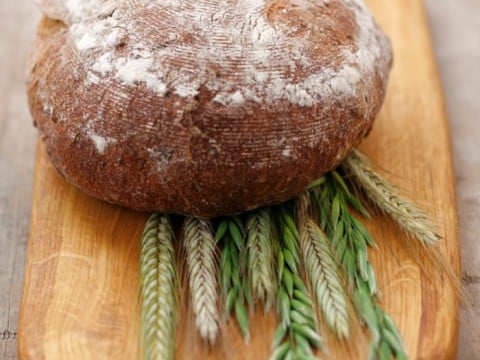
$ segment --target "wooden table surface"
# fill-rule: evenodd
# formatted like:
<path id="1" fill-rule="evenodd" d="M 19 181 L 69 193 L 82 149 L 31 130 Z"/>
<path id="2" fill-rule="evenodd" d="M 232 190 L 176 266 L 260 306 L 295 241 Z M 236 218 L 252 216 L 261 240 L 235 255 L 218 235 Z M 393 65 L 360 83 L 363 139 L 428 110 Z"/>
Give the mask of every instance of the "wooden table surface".
<path id="1" fill-rule="evenodd" d="M 476 120 L 480 113 L 480 19 L 480 0 L 425 0 L 431 23 L 432 34 L 445 90 L 452 131 L 457 180 L 458 201 L 461 229 L 465 297 L 462 313 L 458 360 L 477 359 L 480 352 L 480 242 L 476 241 L 480 226 L 480 221 L 477 215 L 480 211 L 480 122 Z M 24 90 L 24 72 L 25 62 L 34 33 L 35 25 L 39 15 L 31 0 L 0 0 L 0 7 L 0 310 L 0 359 L 16 359 L 16 337 L 18 314 L 24 271 L 26 244 L 28 236 L 36 136 L 28 110 Z"/>

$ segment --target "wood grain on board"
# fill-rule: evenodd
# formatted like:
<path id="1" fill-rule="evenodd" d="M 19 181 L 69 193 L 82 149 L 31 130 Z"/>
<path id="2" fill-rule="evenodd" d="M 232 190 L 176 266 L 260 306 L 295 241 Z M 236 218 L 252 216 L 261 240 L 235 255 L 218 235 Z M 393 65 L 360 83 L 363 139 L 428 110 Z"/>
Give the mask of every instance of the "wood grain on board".
<path id="1" fill-rule="evenodd" d="M 19 328 L 19 354 L 22 359 L 138 359 L 138 298 L 138 241 L 147 216 L 99 202 L 86 196 L 59 177 L 47 160 L 44 150 L 40 145 L 37 159 L 33 200 L 31 231 Z M 418 0 L 370 0 L 366 1 L 393 42 L 395 63 L 385 105 L 371 135 L 362 147 L 378 168 L 383 170 L 387 177 L 430 212 L 443 239 L 439 250 L 459 274 L 459 248 L 449 133 L 443 100 L 422 1 Z M 458 326 L 457 316 L 458 304 L 456 290 L 429 262 L 419 265 L 411 251 L 407 251 L 405 244 L 411 241 L 386 218 L 378 216 L 367 224 L 379 244 L 379 249 L 370 252 L 382 293 L 382 304 L 398 324 L 411 359 L 452 359 L 456 351 Z M 276 318 L 259 311 L 251 316 L 252 340 L 246 346 L 232 320 L 225 325 L 224 334 L 217 345 L 211 348 L 202 343 L 194 329 L 191 313 L 187 308 L 182 314 L 177 333 L 177 354 L 179 359 L 268 359 Z M 368 340 L 362 331 L 354 331 L 349 348 L 332 340 L 328 345 L 329 358 L 365 359 Z"/>

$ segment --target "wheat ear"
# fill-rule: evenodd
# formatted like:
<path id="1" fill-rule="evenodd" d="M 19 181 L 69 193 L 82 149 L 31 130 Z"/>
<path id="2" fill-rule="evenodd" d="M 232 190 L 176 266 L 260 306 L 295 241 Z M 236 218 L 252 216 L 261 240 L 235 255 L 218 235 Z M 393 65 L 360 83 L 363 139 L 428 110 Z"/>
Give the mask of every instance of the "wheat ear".
<path id="1" fill-rule="evenodd" d="M 238 216 L 231 216 L 222 220 L 217 229 L 215 237 L 216 241 L 221 243 L 223 247 L 220 258 L 220 265 L 221 271 L 220 276 L 221 286 L 225 303 L 225 313 L 227 317 L 234 312 L 238 325 L 247 344 L 250 340 L 249 319 L 246 304 L 252 306 L 252 301 L 248 284 L 248 280 L 246 266 L 246 250 L 244 240 L 244 228 L 242 219 Z"/>
<path id="2" fill-rule="evenodd" d="M 366 211 L 359 201 L 350 192 L 342 178 L 335 170 L 325 176 L 325 180 L 320 186 L 315 193 L 318 209 L 319 218 L 324 227 L 341 262 L 347 279 L 352 289 L 355 308 L 372 335 L 369 352 L 369 359 L 389 360 L 393 359 L 402 360 L 406 359 L 405 349 L 399 333 L 394 323 L 381 307 L 377 296 L 378 290 L 374 269 L 368 258 L 368 246 L 375 246 L 374 240 L 361 222 L 356 219 L 350 211 L 350 207 L 355 208 L 361 213 Z"/>
<path id="3" fill-rule="evenodd" d="M 140 281 L 142 299 L 141 320 L 141 335 L 145 359 L 173 359 L 174 353 L 174 339 L 176 316 L 176 296 L 177 292 L 175 255 L 173 245 L 174 237 L 169 218 L 160 214 L 153 214 L 149 219 L 145 227 L 141 240 Z"/>
<path id="4" fill-rule="evenodd" d="M 356 149 L 348 158 L 343 161 L 342 167 L 347 174 L 358 187 L 362 189 L 371 202 L 381 210 L 386 213 L 405 231 L 412 236 L 416 238 L 426 245 L 436 244 L 440 238 L 435 232 L 432 225 L 424 212 L 420 210 L 410 201 L 402 197 L 397 189 L 385 179 L 375 172 L 367 158 Z"/>
<path id="5" fill-rule="evenodd" d="M 296 206 L 297 210 L 297 221 L 300 234 L 299 240 L 301 253 L 308 281 L 310 282 L 311 286 L 318 309 L 320 310 L 328 326 L 334 331 L 338 338 L 343 339 L 348 338 L 349 332 L 348 310 L 344 291 L 340 277 L 340 270 L 330 242 L 326 235 L 310 215 L 311 203 L 309 192 L 306 192 L 298 197 Z"/>
<path id="6" fill-rule="evenodd" d="M 272 346 L 273 351 L 270 360 L 285 359 L 314 359 L 313 349 L 321 347 L 323 341 L 317 330 L 317 326 L 310 295 L 300 275 L 299 234 L 294 221 L 289 212 L 282 206 L 276 218 L 280 232 L 276 248 L 277 254 L 277 273 L 278 279 L 277 310 L 280 323 L 275 333 Z"/>
<path id="7" fill-rule="evenodd" d="M 219 330 L 219 320 L 220 316 L 218 310 L 219 299 L 218 271 L 215 254 L 216 243 L 209 222 L 205 220 L 192 217 L 187 217 L 184 223 L 184 245 L 186 249 L 187 263 L 189 278 L 190 293 L 194 311 L 196 318 L 196 326 L 203 338 L 213 344 L 217 337 Z"/>
<path id="8" fill-rule="evenodd" d="M 277 281 L 275 271 L 275 259 L 273 239 L 273 223 L 269 210 L 262 209 L 249 213 L 246 223 L 247 245 L 247 263 L 249 284 L 254 301 L 259 300 L 264 301 L 265 309 L 267 312 L 275 302 L 276 295 Z"/>

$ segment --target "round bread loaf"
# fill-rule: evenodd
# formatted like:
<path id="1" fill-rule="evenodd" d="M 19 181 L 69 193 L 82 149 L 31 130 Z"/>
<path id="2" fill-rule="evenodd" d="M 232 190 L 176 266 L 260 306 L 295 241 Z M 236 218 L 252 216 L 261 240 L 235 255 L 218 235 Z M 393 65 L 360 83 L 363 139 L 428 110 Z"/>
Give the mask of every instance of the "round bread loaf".
<path id="1" fill-rule="evenodd" d="M 285 201 L 301 193 L 311 182 L 333 168 L 366 136 L 382 104 L 392 60 L 390 43 L 376 24 L 361 0 L 227 0 L 220 2 L 213 0 L 38 0 L 45 16 L 40 25 L 29 69 L 28 92 L 31 110 L 53 164 L 66 179 L 92 196 L 137 210 L 187 214 L 208 217 L 230 214 Z"/>

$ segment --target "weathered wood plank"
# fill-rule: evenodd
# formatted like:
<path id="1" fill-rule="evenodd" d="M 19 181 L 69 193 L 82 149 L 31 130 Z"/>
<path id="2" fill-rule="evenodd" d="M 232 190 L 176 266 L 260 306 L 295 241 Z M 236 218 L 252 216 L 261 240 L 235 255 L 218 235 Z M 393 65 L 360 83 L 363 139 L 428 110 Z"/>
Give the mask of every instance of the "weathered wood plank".
<path id="1" fill-rule="evenodd" d="M 479 119 L 480 109 L 479 95 L 480 91 L 480 32 L 480 2 L 476 0 L 426 0 L 439 67 L 445 90 L 452 132 L 454 161 L 457 178 L 457 186 L 460 227 L 462 242 L 462 261 L 465 298 L 462 305 L 458 359 L 477 359 L 480 353 L 480 244 L 478 240 L 480 225 L 480 125 Z"/>
<path id="2" fill-rule="evenodd" d="M 16 359 L 16 338 L 19 306 L 24 277 L 25 253 L 30 215 L 33 171 L 36 136 L 26 102 L 24 86 L 24 64 L 29 51 L 37 16 L 33 3 L 29 1 L 1 0 L 0 5 L 0 172 L 0 359 Z"/>

